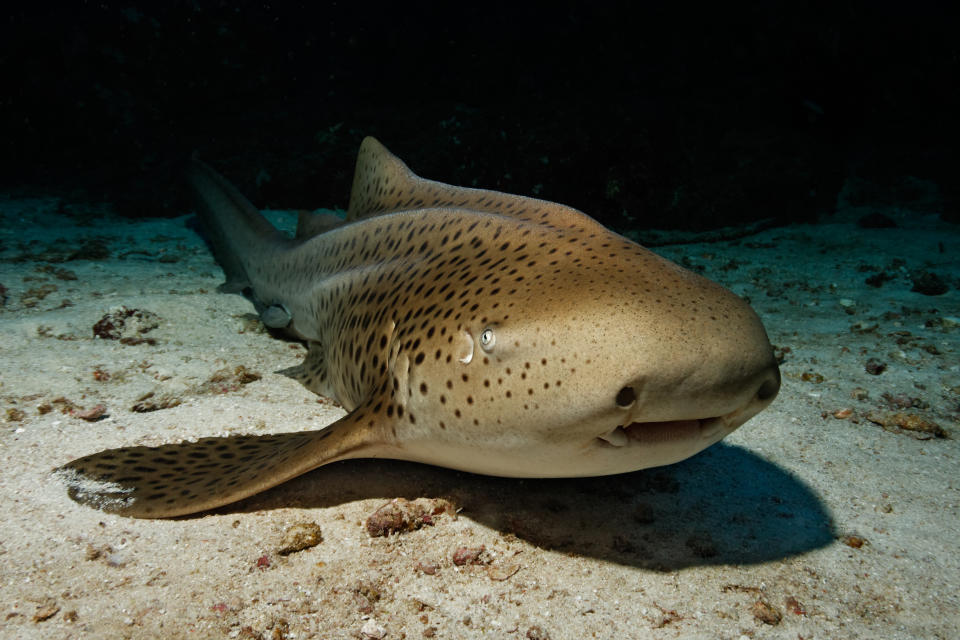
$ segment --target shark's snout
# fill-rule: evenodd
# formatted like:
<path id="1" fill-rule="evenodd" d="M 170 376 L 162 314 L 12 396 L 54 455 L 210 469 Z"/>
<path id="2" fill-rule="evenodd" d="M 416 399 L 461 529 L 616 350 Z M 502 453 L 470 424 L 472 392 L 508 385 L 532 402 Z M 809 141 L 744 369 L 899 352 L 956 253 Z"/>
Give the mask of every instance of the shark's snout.
<path id="1" fill-rule="evenodd" d="M 644 399 L 648 397 L 642 380 L 634 380 L 622 386 L 613 398 L 613 402 L 622 413 L 620 423 L 610 431 L 598 436 L 600 445 L 618 448 L 639 445 L 649 448 L 663 448 L 676 449 L 678 459 L 692 454 L 724 438 L 772 403 L 779 391 L 781 383 L 781 373 L 770 348 L 770 357 L 738 381 L 713 389 L 702 387 L 684 403 L 673 403 L 665 412 L 662 406 L 649 413 L 650 407 L 644 407 Z"/>

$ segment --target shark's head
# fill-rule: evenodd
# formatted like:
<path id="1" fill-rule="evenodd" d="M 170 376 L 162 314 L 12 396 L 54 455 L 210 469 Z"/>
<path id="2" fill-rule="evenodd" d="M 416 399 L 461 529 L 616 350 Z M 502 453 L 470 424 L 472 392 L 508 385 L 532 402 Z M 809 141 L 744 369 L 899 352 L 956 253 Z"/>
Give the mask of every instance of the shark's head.
<path id="1" fill-rule="evenodd" d="M 455 312 L 416 332 L 415 350 L 401 360 L 398 393 L 412 421 L 410 435 L 423 428 L 419 459 L 480 472 L 514 476 L 581 476 L 611 474 L 673 463 L 690 456 L 725 437 L 772 402 L 779 389 L 780 375 L 771 345 L 759 318 L 746 302 L 728 290 L 596 225 L 562 234 L 545 234 L 552 246 L 529 240 L 518 254 L 508 247 L 500 253 L 508 258 L 495 269 L 483 268 L 471 275 L 468 262 L 454 292 Z"/>

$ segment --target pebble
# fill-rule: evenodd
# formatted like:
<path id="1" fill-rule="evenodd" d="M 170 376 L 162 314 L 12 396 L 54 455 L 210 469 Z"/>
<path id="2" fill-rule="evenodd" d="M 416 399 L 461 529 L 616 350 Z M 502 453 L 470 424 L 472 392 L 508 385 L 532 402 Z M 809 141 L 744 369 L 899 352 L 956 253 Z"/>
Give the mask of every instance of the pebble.
<path id="1" fill-rule="evenodd" d="M 360 632 L 363 638 L 370 640 L 380 640 L 386 636 L 386 629 L 380 625 L 375 620 L 370 619 L 362 626 Z"/>
<path id="2" fill-rule="evenodd" d="M 286 555 L 319 545 L 323 540 L 321 529 L 319 525 L 313 522 L 304 522 L 292 525 L 286 531 L 279 547 L 276 552 L 281 555 Z"/>

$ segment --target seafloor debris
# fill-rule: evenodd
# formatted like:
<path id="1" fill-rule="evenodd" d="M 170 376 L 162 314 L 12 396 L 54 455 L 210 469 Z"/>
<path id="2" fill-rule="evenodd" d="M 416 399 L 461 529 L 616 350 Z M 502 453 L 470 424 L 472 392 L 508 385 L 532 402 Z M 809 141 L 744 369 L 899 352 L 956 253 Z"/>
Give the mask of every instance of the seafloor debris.
<path id="1" fill-rule="evenodd" d="M 438 563 L 427 561 L 420 561 L 415 565 L 415 569 L 427 575 L 436 575 L 439 569 Z"/>
<path id="2" fill-rule="evenodd" d="M 232 317 L 240 321 L 240 327 L 237 333 L 258 333 L 263 334 L 268 333 L 268 329 L 262 322 L 259 315 L 251 313 L 245 313 L 243 314 L 234 314 Z"/>
<path id="3" fill-rule="evenodd" d="M 354 585 L 351 590 L 359 612 L 365 614 L 369 614 L 373 612 L 375 604 L 380 600 L 383 594 L 381 586 L 376 582 L 365 580 L 361 580 Z"/>
<path id="4" fill-rule="evenodd" d="M 847 546 L 855 549 L 859 549 L 869 542 L 864 538 L 860 536 L 851 534 L 845 536 L 840 540 Z"/>
<path id="5" fill-rule="evenodd" d="M 242 386 L 261 379 L 261 374 L 248 369 L 243 365 L 239 365 L 232 369 L 228 368 L 220 369 L 214 372 L 209 379 L 200 386 L 198 390 L 199 393 L 208 393 L 221 394 L 236 391 Z"/>
<path id="6" fill-rule="evenodd" d="M 938 328 L 948 332 L 957 329 L 960 325 L 960 318 L 953 316 L 945 316 L 929 319 L 925 323 L 926 328 Z"/>
<path id="7" fill-rule="evenodd" d="M 368 534 L 372 537 L 386 536 L 391 534 L 416 530 L 426 525 L 434 525 L 438 515 L 446 513 L 454 513 L 455 509 L 449 501 L 441 499 L 418 498 L 412 501 L 402 498 L 396 498 L 376 510 L 366 521 L 366 527 Z"/>
<path id="8" fill-rule="evenodd" d="M 775 608 L 764 600 L 760 599 L 755 602 L 751 608 L 751 612 L 756 619 L 768 625 L 776 625 L 780 623 L 782 619 L 782 614 Z"/>
<path id="9" fill-rule="evenodd" d="M 170 394 L 162 394 L 158 395 L 154 392 L 150 392 L 137 399 L 136 403 L 131 407 L 131 411 L 139 413 L 145 413 L 174 407 L 181 404 L 181 400 L 175 396 Z"/>
<path id="10" fill-rule="evenodd" d="M 525 635 L 528 640 L 550 640 L 550 635 L 539 626 L 530 626 L 527 631 Z"/>
<path id="11" fill-rule="evenodd" d="M 77 275 L 72 271 L 62 268 L 55 267 L 52 265 L 43 265 L 36 267 L 35 271 L 42 273 L 49 274 L 62 281 L 73 281 L 78 280 Z"/>
<path id="12" fill-rule="evenodd" d="M 33 617 L 33 621 L 36 623 L 44 621 L 49 619 L 56 615 L 60 610 L 60 606 L 52 598 L 46 602 L 38 606 L 37 610 Z"/>
<path id="13" fill-rule="evenodd" d="M 883 392 L 881 397 L 887 404 L 891 408 L 896 409 L 925 408 L 926 403 L 921 398 L 912 396 L 905 393 L 900 393 L 894 394 L 887 392 Z"/>
<path id="14" fill-rule="evenodd" d="M 872 375 L 880 375 L 887 369 L 887 364 L 875 358 L 869 358 L 865 365 L 865 371 Z"/>
<path id="15" fill-rule="evenodd" d="M 866 418 L 872 422 L 881 426 L 886 430 L 895 433 L 904 433 L 918 439 L 925 440 L 934 438 L 950 439 L 950 434 L 935 422 L 914 413 L 899 412 L 895 413 L 887 413 L 876 411 L 867 412 Z"/>
<path id="16" fill-rule="evenodd" d="M 264 640 L 263 634 L 254 630 L 252 626 L 246 625 L 241 628 L 237 637 L 238 640 Z"/>
<path id="17" fill-rule="evenodd" d="M 146 343 L 151 345 L 156 343 L 155 339 L 143 338 L 142 335 L 158 327 L 160 318 L 152 312 L 138 309 L 131 309 L 124 306 L 120 306 L 112 309 L 93 325 L 93 333 L 96 338 L 114 340 L 118 340 L 125 344 L 137 344 Z"/>
<path id="18" fill-rule="evenodd" d="M 861 321 L 850 326 L 850 332 L 857 334 L 865 334 L 875 332 L 879 328 L 879 324 L 875 322 Z"/>
<path id="19" fill-rule="evenodd" d="M 367 640 L 379 640 L 386 637 L 387 631 L 384 627 L 372 619 L 368 619 L 360 629 L 360 636 Z"/>
<path id="20" fill-rule="evenodd" d="M 85 553 L 85 559 L 89 561 L 98 560 L 102 561 L 108 566 L 116 568 L 122 568 L 126 566 L 129 560 L 127 552 L 115 549 L 109 545 L 96 546 L 92 544 L 88 544 Z"/>
<path id="21" fill-rule="evenodd" d="M 773 345 L 774 349 L 774 357 L 778 364 L 782 364 L 785 362 L 792 352 L 791 347 L 787 346 L 783 346 Z"/>
<path id="22" fill-rule="evenodd" d="M 107 414 L 107 407 L 103 404 L 98 404 L 89 409 L 82 409 L 80 408 L 71 410 L 70 414 L 74 417 L 82 419 L 91 422 L 96 421 L 103 417 Z"/>
<path id="23" fill-rule="evenodd" d="M 869 286 L 877 289 L 887 282 L 892 280 L 896 277 L 894 275 L 884 271 L 881 271 L 866 278 L 864 282 Z"/>
<path id="24" fill-rule="evenodd" d="M 520 568 L 519 563 L 508 563 L 506 564 L 493 564 L 487 567 L 487 574 L 490 579 L 494 581 L 504 581 L 508 579 L 518 572 Z"/>
<path id="25" fill-rule="evenodd" d="M 53 284 L 44 284 L 39 286 L 31 288 L 21 294 L 21 304 L 25 307 L 31 308 L 34 307 L 52 293 L 58 290 L 57 286 Z"/>
<path id="26" fill-rule="evenodd" d="M 72 401 L 62 396 L 60 396 L 50 401 L 51 407 L 55 407 L 63 414 L 69 414 L 78 409 L 83 409 L 83 407 L 78 406 Z M 49 410 L 42 409 L 38 411 L 43 414 L 49 412 Z"/>
<path id="27" fill-rule="evenodd" d="M 786 598 L 785 603 L 786 606 L 789 611 L 796 615 L 802 615 L 806 616 L 807 612 L 803 604 L 794 597 L 790 596 Z"/>
<path id="28" fill-rule="evenodd" d="M 483 544 L 479 547 L 460 547 L 454 550 L 451 557 L 453 564 L 457 566 L 485 564 L 489 564 L 491 560 L 485 552 L 486 548 Z"/>
<path id="29" fill-rule="evenodd" d="M 302 522 L 288 527 L 276 552 L 281 555 L 286 555 L 319 545 L 323 540 L 320 526 L 313 522 Z"/>
<path id="30" fill-rule="evenodd" d="M 110 256 L 107 237 L 89 237 L 84 239 L 83 244 L 78 248 L 68 253 L 62 261 L 71 261 L 80 260 L 99 261 L 108 259 Z"/>
<path id="31" fill-rule="evenodd" d="M 911 273 L 911 278 L 913 285 L 911 291 L 920 293 L 929 296 L 935 296 L 945 294 L 950 288 L 938 274 L 923 270 L 916 270 Z"/>

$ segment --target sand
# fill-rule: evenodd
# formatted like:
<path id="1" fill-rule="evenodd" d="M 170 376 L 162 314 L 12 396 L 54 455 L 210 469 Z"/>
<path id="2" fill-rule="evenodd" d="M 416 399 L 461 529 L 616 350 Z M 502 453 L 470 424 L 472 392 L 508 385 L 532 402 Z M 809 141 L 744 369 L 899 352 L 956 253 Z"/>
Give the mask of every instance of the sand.
<path id="1" fill-rule="evenodd" d="M 884 210 L 899 228 L 862 229 L 853 222 L 867 211 L 847 208 L 823 224 L 770 229 L 738 240 L 663 246 L 657 252 L 704 272 L 753 302 L 783 358 L 784 388 L 773 405 L 723 442 L 678 465 L 607 478 L 538 481 L 491 478 L 394 461 L 349 461 L 324 467 L 266 493 L 210 513 L 172 520 L 137 520 L 114 516 L 73 503 L 51 469 L 74 458 L 110 447 L 157 444 L 202 436 L 318 429 L 343 412 L 278 372 L 302 359 L 304 347 L 266 334 L 245 298 L 215 292 L 223 277 L 188 217 L 132 221 L 111 216 L 108 209 L 48 199 L 0 198 L 0 284 L 5 289 L 0 314 L 0 448 L 0 637 L 20 638 L 953 638 L 960 627 L 960 472 L 957 417 L 960 406 L 959 231 L 922 212 Z M 366 519 L 394 498 L 444 500 L 453 506 L 416 530 L 371 538 Z M 122 307 L 135 311 L 119 340 L 94 338 L 94 324 Z M 317 524 L 322 543 L 280 554 L 289 527 Z M 951 290 L 935 297 L 911 291 L 917 268 L 939 273 Z M 271 216 L 289 229 L 293 214 L 275 211 Z M 863 283 L 882 272 L 880 288 Z"/>

